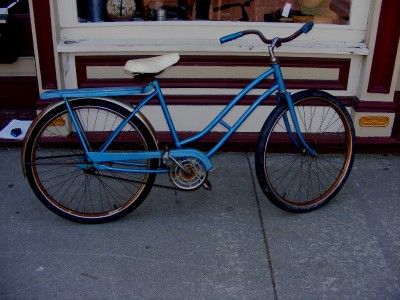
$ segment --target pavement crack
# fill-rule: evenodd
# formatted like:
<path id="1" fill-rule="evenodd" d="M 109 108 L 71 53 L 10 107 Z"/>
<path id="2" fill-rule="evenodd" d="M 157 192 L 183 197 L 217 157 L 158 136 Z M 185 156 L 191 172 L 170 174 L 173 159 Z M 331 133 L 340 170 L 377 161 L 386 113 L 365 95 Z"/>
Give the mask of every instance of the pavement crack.
<path id="1" fill-rule="evenodd" d="M 258 215 L 261 227 L 264 245 L 267 259 L 268 267 L 271 277 L 271 281 L 273 289 L 274 299 L 277 300 L 278 296 L 276 288 L 276 284 L 274 271 L 272 263 L 272 259 L 268 242 L 267 237 L 265 225 L 262 216 L 260 204 L 260 200 L 257 193 L 256 188 L 256 184 L 257 184 L 255 180 L 256 176 L 254 173 L 250 159 L 249 155 L 247 155 L 247 160 L 250 171 L 252 184 L 255 197 L 257 205 Z"/>
<path id="2" fill-rule="evenodd" d="M 89 274 L 83 273 L 80 274 L 83 276 L 85 276 L 90 278 L 93 279 L 97 280 L 98 278 Z"/>

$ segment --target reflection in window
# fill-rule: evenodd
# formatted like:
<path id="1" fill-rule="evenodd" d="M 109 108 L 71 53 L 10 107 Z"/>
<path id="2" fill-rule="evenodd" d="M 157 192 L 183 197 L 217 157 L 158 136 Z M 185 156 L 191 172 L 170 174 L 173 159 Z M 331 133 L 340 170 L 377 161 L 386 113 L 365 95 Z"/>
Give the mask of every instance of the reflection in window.
<path id="1" fill-rule="evenodd" d="M 157 21 L 180 20 L 186 21 L 195 20 L 228 21 L 273 22 L 284 22 L 293 23 L 313 21 L 317 23 L 348 24 L 350 12 L 351 0 L 196 0 L 84 0 L 77 0 L 78 8 L 78 14 L 81 22 L 92 21 Z M 286 10 L 287 14 L 283 14 L 283 10 L 284 6 L 290 4 L 290 10 Z"/>

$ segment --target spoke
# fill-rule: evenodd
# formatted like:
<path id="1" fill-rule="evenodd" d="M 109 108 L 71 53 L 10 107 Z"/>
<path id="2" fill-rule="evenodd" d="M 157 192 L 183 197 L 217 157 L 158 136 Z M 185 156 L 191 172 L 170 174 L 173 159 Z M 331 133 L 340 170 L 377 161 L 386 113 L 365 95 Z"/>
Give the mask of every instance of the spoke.
<path id="1" fill-rule="evenodd" d="M 331 125 L 332 120 L 335 116 L 337 114 L 335 110 L 331 110 L 333 111 L 331 116 L 328 122 L 327 121 L 328 125 L 326 125 L 324 130 L 320 132 L 326 132 L 326 131 L 329 126 L 330 123 Z"/>
<path id="2" fill-rule="evenodd" d="M 60 211 L 69 215 L 80 215 L 84 218 L 92 216 L 105 217 L 124 208 L 138 197 L 150 178 L 148 174 L 133 174 L 94 170 L 96 171 L 84 170 L 78 166 L 87 162 L 75 128 L 70 129 L 67 121 L 67 125 L 57 126 L 54 120 L 61 117 L 68 120 L 68 112 L 66 110 L 60 114 L 52 116 L 40 132 L 32 148 L 32 162 L 26 163 L 33 172 L 37 184 L 45 198 Z M 85 136 L 91 149 L 98 145 L 102 145 L 110 135 L 110 131 L 119 126 L 125 115 L 104 107 L 87 105 L 79 104 L 72 104 L 74 114 L 77 120 L 79 129 Z M 133 140 L 124 149 L 120 149 L 119 138 L 109 146 L 110 152 L 129 151 L 148 149 L 143 135 L 133 124 L 133 119 L 121 130 L 121 137 Z M 150 168 L 149 161 L 144 161 L 143 168 Z M 132 168 L 128 164 L 125 168 Z"/>
<path id="3" fill-rule="evenodd" d="M 290 185 L 291 184 L 293 183 L 294 178 L 296 178 L 296 177 L 299 173 L 300 172 L 298 169 L 296 174 L 295 171 L 292 177 L 291 177 L 285 187 L 284 189 L 283 187 L 283 191 L 286 191 L 287 189 Z M 300 164 L 302 165 L 302 161 L 303 159 L 302 157 Z"/>
<path id="4" fill-rule="evenodd" d="M 322 155 L 320 155 L 319 158 L 320 159 L 328 164 L 332 167 L 335 168 L 335 169 L 340 171 L 342 168 L 342 163 L 337 163 L 337 165 L 334 164 Z M 330 170 L 332 169 L 330 168 L 326 168 Z"/>
<path id="5" fill-rule="evenodd" d="M 134 180 L 130 180 L 128 179 L 122 180 L 119 178 L 112 178 L 115 179 L 120 180 L 121 183 L 125 188 L 126 189 L 133 195 L 135 195 L 137 192 L 132 191 L 128 185 L 125 183 L 131 183 L 132 187 L 134 187 L 133 183 L 137 184 L 135 183 L 138 183 L 133 181 Z"/>
<path id="6" fill-rule="evenodd" d="M 89 114 L 90 112 L 88 107 L 87 111 L 86 120 L 86 131 L 89 131 Z"/>
<path id="7" fill-rule="evenodd" d="M 324 166 L 323 165 L 318 163 L 318 159 L 316 159 L 315 162 L 317 166 L 317 167 L 320 171 L 319 174 L 320 174 L 324 177 L 326 181 L 328 186 L 329 186 L 333 185 L 331 183 L 332 180 L 327 177 L 327 175 L 328 173 L 331 177 L 336 178 L 336 176 L 332 174 L 329 168 L 324 168 Z M 324 193 L 326 190 L 326 185 L 324 185 L 325 190 Z"/>
<path id="8" fill-rule="evenodd" d="M 313 172 L 316 178 L 317 178 L 319 191 L 319 196 L 323 195 L 322 194 L 321 187 L 323 187 L 323 185 L 320 179 L 320 176 L 317 174 L 316 173 L 314 169 L 313 168 Z M 313 163 L 315 163 L 315 159 L 313 159 Z M 316 163 L 316 167 L 318 168 L 318 166 Z"/>
<path id="9" fill-rule="evenodd" d="M 284 158 L 283 158 L 276 162 L 272 164 L 269 164 L 265 166 L 271 169 L 273 169 L 273 166 L 278 165 L 279 167 L 273 172 L 278 172 L 287 165 L 289 164 L 290 165 L 298 159 L 298 155 L 291 155 L 290 157 L 284 160 Z M 275 159 L 273 158 L 277 159 L 276 155 L 274 156 L 268 156 L 272 159 L 268 159 L 268 157 L 264 160 L 268 161 L 272 161 L 271 162 Z M 282 156 L 284 156 L 283 154 Z"/>
<path id="10" fill-rule="evenodd" d="M 42 172 L 50 173 L 54 171 L 59 170 L 60 168 L 59 164 L 57 164 L 57 167 L 51 168 L 48 167 L 52 165 L 42 165 L 44 166 L 48 166 L 47 168 L 43 167 L 42 167 L 39 169 L 43 171 Z M 30 164 L 32 163 L 26 165 L 36 166 L 39 165 L 40 167 L 40 164 Z"/>
<path id="11" fill-rule="evenodd" d="M 298 115 L 299 115 L 303 125 L 304 125 L 304 128 L 306 128 L 306 124 L 305 119 L 306 119 L 304 106 L 300 107 L 298 106 L 296 106 L 296 107 L 298 111 Z M 303 112 L 303 115 L 301 114 L 300 109 L 301 108 L 302 108 Z"/>
<path id="12" fill-rule="evenodd" d="M 310 114 L 309 119 L 309 121 L 307 123 L 306 127 L 304 129 L 304 133 L 306 133 L 311 132 L 312 122 L 312 121 L 314 118 L 315 113 L 316 109 L 316 107 L 314 106 L 313 106 L 309 107 Z"/>
<path id="13" fill-rule="evenodd" d="M 308 162 L 308 173 L 310 174 L 309 179 L 307 182 L 307 187 L 306 200 L 310 199 L 309 198 L 310 186 L 310 181 L 312 181 L 312 176 L 311 169 L 312 159 L 309 159 Z M 311 185 L 312 187 L 312 182 Z"/>
<path id="14" fill-rule="evenodd" d="M 103 201 L 103 197 L 102 192 L 104 191 L 102 191 L 100 182 L 97 177 L 96 177 L 98 185 L 98 189 L 100 196 L 101 211 L 104 211 Z"/>
<path id="15" fill-rule="evenodd" d="M 71 178 L 74 175 L 80 170 L 78 169 L 70 175 L 66 180 L 58 183 L 52 186 L 46 188 L 49 190 L 60 185 L 61 184 L 63 184 L 64 187 L 67 181 L 68 182 Z"/>
<path id="16" fill-rule="evenodd" d="M 44 163 L 26 163 L 26 165 L 37 166 L 45 166 L 62 165 L 76 165 L 79 163 L 77 162 L 50 162 L 46 163 L 46 162 Z"/>
<path id="17" fill-rule="evenodd" d="M 108 206 L 112 208 L 113 206 L 110 202 L 107 192 L 108 192 L 108 190 L 103 181 L 97 176 L 96 177 L 97 181 L 98 179 L 99 185 L 99 191 L 101 191 L 105 194 L 104 195 L 106 202 L 108 202 Z M 103 205 L 103 201 L 102 204 L 102 209 L 103 213 L 105 211 L 105 207 Z M 109 194 L 112 196 L 112 193 Z"/>
<path id="18" fill-rule="evenodd" d="M 53 174 L 53 177 L 47 178 L 44 177 L 42 180 L 43 184 L 44 183 L 47 181 L 56 179 L 62 177 L 64 177 L 72 173 L 76 173 L 77 172 L 76 168 L 75 170 L 70 171 L 66 173 L 56 175 L 54 176 Z M 49 171 L 46 171 L 46 175 L 48 172 Z"/>
<path id="19" fill-rule="evenodd" d="M 295 157 L 295 159 L 290 163 L 292 164 L 288 164 L 289 166 L 289 171 L 285 172 L 287 173 L 281 173 L 276 171 L 272 173 L 274 173 L 274 175 L 281 175 L 281 174 L 284 176 L 281 176 L 283 179 L 287 177 L 285 176 L 291 171 L 293 166 L 301 157 L 301 155 L 299 155 Z M 287 165 L 283 166 L 279 169 L 279 171 L 283 170 L 284 168 L 287 169 Z M 272 181 L 272 183 L 276 182 L 280 177 L 278 177 L 276 179 Z M 281 179 L 280 184 L 282 181 Z"/>
<path id="20" fill-rule="evenodd" d="M 325 129 L 324 132 L 325 132 L 339 120 L 341 120 L 339 115 L 338 117 L 337 115 L 337 118 L 329 124 L 328 125 Z"/>
<path id="21" fill-rule="evenodd" d="M 106 129 L 106 127 L 108 119 L 109 113 L 107 113 L 106 116 L 105 122 L 104 123 L 103 132 L 107 132 Z"/>
<path id="22" fill-rule="evenodd" d="M 110 128 L 110 132 L 112 130 L 116 130 L 114 129 L 113 129 L 116 121 L 118 117 L 119 116 L 115 116 L 115 118 Z"/>
<path id="23" fill-rule="evenodd" d="M 293 154 L 288 157 L 290 158 L 285 159 L 285 161 L 283 157 L 278 161 L 274 162 L 273 159 L 277 160 L 280 159 L 276 157 L 277 155 L 272 156 L 268 156 L 272 159 L 269 159 L 270 163 L 269 162 L 268 166 L 271 170 L 276 165 L 280 166 L 281 167 L 276 170 L 280 170 L 281 169 L 283 164 L 287 162 L 291 163 L 292 162 L 298 157 L 297 155 Z M 285 155 L 281 155 L 283 156 Z M 268 159 L 267 157 L 266 159 Z"/>
<path id="24" fill-rule="evenodd" d="M 70 199 L 67 203 L 69 203 L 75 199 L 76 199 L 76 197 L 83 186 L 83 182 L 78 188 Z"/>
<path id="25" fill-rule="evenodd" d="M 112 192 L 121 198 L 124 198 L 124 196 L 120 194 L 120 192 L 116 190 L 110 185 L 107 182 L 103 181 L 104 185 L 108 187 L 108 190 Z M 119 205 L 120 205 L 118 201 L 116 201 Z M 119 198 L 114 198 L 117 199 Z"/>
<path id="26" fill-rule="evenodd" d="M 95 132 L 97 121 L 99 113 L 99 109 L 96 110 L 96 115 L 93 126 L 92 131 Z"/>
<path id="27" fill-rule="evenodd" d="M 112 179 L 116 180 L 123 181 L 130 183 L 133 183 L 146 184 L 146 182 L 142 181 L 133 180 L 129 178 L 121 177 L 121 176 L 119 173 L 118 176 L 114 176 L 108 175 L 101 173 L 98 174 L 95 175 L 97 176 Z M 115 172 L 111 172 L 114 174 L 115 174 Z"/>
<path id="28" fill-rule="evenodd" d="M 112 188 L 105 182 L 100 178 L 97 178 L 101 183 L 104 188 L 104 192 L 106 196 L 107 202 L 108 202 L 111 209 L 116 209 L 118 208 L 114 205 L 116 204 L 110 204 L 109 199 L 107 196 L 107 194 L 110 196 L 112 197 L 110 198 L 115 200 L 115 201 L 118 205 L 118 207 L 122 207 L 121 206 L 116 197 L 116 196 L 120 196 L 121 198 L 121 195 Z M 113 195 L 117 195 L 115 196 L 113 197 Z"/>
<path id="29" fill-rule="evenodd" d="M 329 111 L 329 107 L 325 113 L 325 108 L 324 106 L 322 116 L 321 118 L 321 122 L 319 127 L 317 131 L 317 133 L 320 133 L 322 129 L 322 126 Z"/>
<path id="30" fill-rule="evenodd" d="M 296 200 L 296 197 L 300 194 L 302 186 L 303 178 L 302 174 L 303 172 L 302 168 L 303 169 L 302 165 L 303 167 L 303 160 L 300 167 L 300 183 L 297 189 L 297 193 L 294 195 L 293 200 Z"/>
<path id="31" fill-rule="evenodd" d="M 79 201 L 77 205 L 76 206 L 75 210 L 78 211 L 78 209 L 86 193 L 86 174 L 84 174 L 84 180 L 81 186 L 82 188 L 83 186 L 83 193 L 82 193 Z M 85 209 L 84 210 L 85 212 Z"/>
<path id="32" fill-rule="evenodd" d="M 280 124 L 280 120 L 276 125 L 277 125 L 281 128 L 282 128 L 283 131 L 287 131 L 286 127 L 284 123 L 285 122 L 281 122 L 284 124 L 282 125 Z"/>
<path id="33" fill-rule="evenodd" d="M 62 196 L 61 195 L 60 199 L 64 199 L 64 196 L 66 196 L 68 192 L 69 194 L 71 191 L 69 187 L 65 186 L 64 192 Z M 81 177 L 82 176 L 75 176 L 72 181 L 70 185 L 70 187 L 74 186 L 75 183 L 77 179 Z M 64 203 L 66 204 L 62 204 L 65 206 L 73 200 L 73 198 L 71 198 Z"/>

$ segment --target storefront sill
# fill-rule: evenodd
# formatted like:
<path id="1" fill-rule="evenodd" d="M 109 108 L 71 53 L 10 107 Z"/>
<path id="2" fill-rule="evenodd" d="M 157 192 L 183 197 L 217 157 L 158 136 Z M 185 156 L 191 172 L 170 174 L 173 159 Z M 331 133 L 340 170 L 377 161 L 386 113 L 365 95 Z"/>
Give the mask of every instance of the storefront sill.
<path id="1" fill-rule="evenodd" d="M 152 41 L 146 40 L 104 40 L 100 39 L 92 40 L 87 39 L 83 40 L 67 40 L 58 44 L 57 49 L 58 53 L 83 53 L 132 52 L 197 52 L 214 52 L 223 54 L 228 53 L 266 53 L 265 45 L 258 42 L 247 41 L 245 42 L 235 42 L 228 45 L 221 46 L 217 40 L 172 40 L 174 39 Z M 309 42 L 293 42 L 278 49 L 276 52 L 284 54 L 304 54 L 353 55 L 365 56 L 369 54 L 369 50 L 365 43 L 327 42 Z"/>

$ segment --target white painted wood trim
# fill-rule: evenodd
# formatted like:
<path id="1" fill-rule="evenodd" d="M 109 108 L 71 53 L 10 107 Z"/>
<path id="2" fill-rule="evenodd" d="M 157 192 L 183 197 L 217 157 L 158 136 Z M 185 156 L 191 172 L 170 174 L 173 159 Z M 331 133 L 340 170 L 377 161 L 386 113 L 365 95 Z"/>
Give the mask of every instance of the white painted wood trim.
<path id="1" fill-rule="evenodd" d="M 78 23 L 76 2 L 69 0 L 57 0 L 60 19 L 60 42 L 57 48 L 59 52 L 69 52 L 104 51 L 147 51 L 156 47 L 161 51 L 196 51 L 243 52 L 253 52 L 264 51 L 265 47 L 256 39 L 246 37 L 222 47 L 220 46 L 218 41 L 221 36 L 238 31 L 251 28 L 261 30 L 267 37 L 282 36 L 287 36 L 299 28 L 299 24 L 252 22 L 191 21 L 167 21 L 159 22 L 147 21 Z M 282 48 L 282 53 L 319 53 L 368 55 L 368 50 L 365 43 L 365 39 L 371 3 L 376 0 L 352 0 L 352 7 L 349 25 L 317 24 L 312 32 L 299 38 L 296 42 Z"/>
<path id="2" fill-rule="evenodd" d="M 57 47 L 60 32 L 56 29 L 58 28 L 57 24 L 59 24 L 59 20 L 58 7 L 57 8 L 58 2 L 56 1 L 49 1 L 50 8 L 51 14 L 52 37 L 53 43 L 53 49 L 55 60 L 55 67 L 57 84 L 57 88 L 60 89 L 62 88 L 61 64 L 60 58 L 58 54 Z"/>
<path id="3" fill-rule="evenodd" d="M 61 69 L 59 57 L 57 49 L 57 45 L 59 38 L 57 29 L 58 27 L 58 18 L 56 15 L 57 7 L 57 3 L 54 3 L 54 1 L 50 1 L 50 8 L 52 19 L 51 17 L 52 30 L 53 46 L 54 52 L 56 73 L 57 85 L 58 88 L 62 88 L 61 81 L 62 83 L 60 71 Z M 33 4 L 32 4 L 34 0 L 29 0 L 30 18 L 31 23 L 34 52 L 35 57 L 37 78 L 38 78 L 39 93 L 43 93 L 43 87 L 42 89 L 43 84 L 42 79 L 40 68 L 41 63 L 47 63 L 45 62 L 41 62 L 39 58 L 39 54 L 37 44 L 37 37 L 35 24 L 34 9 Z"/>
<path id="4" fill-rule="evenodd" d="M 35 63 L 37 77 L 39 89 L 39 92 L 42 92 L 42 81 L 40 69 L 40 63 L 38 50 L 37 43 L 36 27 L 34 26 L 35 22 L 33 4 L 32 5 L 33 0 L 27 0 L 29 1 L 30 21 L 32 25 L 31 27 L 32 31 L 32 35 L 34 52 L 35 59 L 36 65 Z"/>
<path id="5" fill-rule="evenodd" d="M 75 53 L 92 52 L 96 53 L 115 52 L 145 52 L 157 50 L 161 52 L 198 52 L 241 53 L 245 53 L 249 54 L 258 53 L 262 54 L 267 52 L 265 45 L 253 40 L 248 40 L 238 41 L 228 45 L 221 46 L 217 39 L 190 40 L 183 43 L 179 40 L 170 39 L 166 40 L 149 41 L 142 39 L 130 40 L 88 39 L 77 39 L 62 41 L 58 44 L 57 49 L 59 53 Z M 364 56 L 370 53 L 365 43 L 339 42 L 295 41 L 276 50 L 276 54 L 319 54 L 342 55 L 359 55 Z"/>

